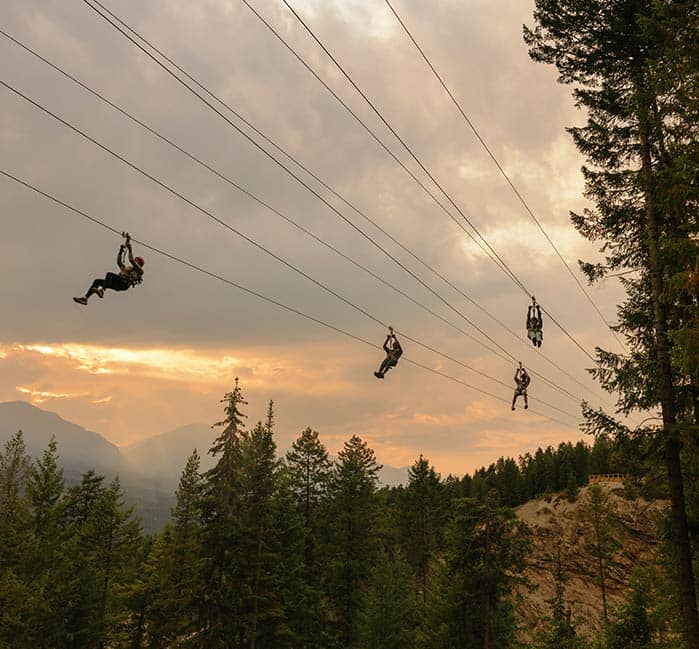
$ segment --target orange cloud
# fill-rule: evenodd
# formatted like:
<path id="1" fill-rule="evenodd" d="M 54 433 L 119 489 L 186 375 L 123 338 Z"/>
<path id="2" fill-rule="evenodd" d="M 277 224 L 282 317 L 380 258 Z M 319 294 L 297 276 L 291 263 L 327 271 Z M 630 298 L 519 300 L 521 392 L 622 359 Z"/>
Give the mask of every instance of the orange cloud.
<path id="1" fill-rule="evenodd" d="M 50 399 L 65 399 L 80 398 L 86 396 L 86 393 L 65 393 L 46 391 L 34 390 L 23 386 L 19 386 L 15 389 L 21 393 L 29 395 L 32 401 L 36 403 L 43 403 Z"/>
<path id="2" fill-rule="evenodd" d="M 240 375 L 248 385 L 269 385 L 283 381 L 290 385 L 312 381 L 316 390 L 331 392 L 350 387 L 340 376 L 337 363 L 310 363 L 302 358 L 329 358 L 329 355 L 299 354 L 283 357 L 272 355 L 269 350 L 251 350 L 235 355 L 225 350 L 200 350 L 177 348 L 125 348 L 73 343 L 55 344 L 16 344 L 0 349 L 6 358 L 8 352 L 36 354 L 45 358 L 67 361 L 75 370 L 95 376 L 104 375 L 124 375 L 162 380 L 211 385 L 230 384 L 236 375 Z"/>
<path id="3" fill-rule="evenodd" d="M 134 373 L 143 375 L 156 372 L 159 377 L 174 380 L 215 380 L 223 376 L 230 376 L 232 371 L 241 365 L 241 360 L 232 356 L 207 355 L 187 349 L 130 349 L 68 343 L 53 345 L 45 344 L 13 345 L 13 351 L 35 352 L 42 355 L 71 361 L 77 369 L 93 374 L 119 374 Z"/>
<path id="4" fill-rule="evenodd" d="M 377 382 L 371 373 L 375 359 L 370 352 L 361 354 L 325 343 L 309 343 L 289 348 L 282 346 L 234 349 L 132 348 L 91 344 L 38 342 L 0 346 L 0 399 L 15 398 L 18 391 L 37 404 L 50 403 L 64 418 L 100 432 L 116 444 L 125 444 L 190 423 L 218 421 L 221 413 L 220 397 L 232 387 L 234 376 L 239 376 L 248 405 L 244 409 L 250 424 L 264 417 L 268 399 L 275 400 L 277 411 L 277 445 L 282 453 L 306 425 L 317 429 L 331 453 L 337 453 L 352 434 L 358 434 L 374 448 L 380 462 L 394 466 L 410 465 L 422 453 L 442 472 L 463 473 L 505 454 L 516 455 L 536 448 L 536 444 L 554 442 L 576 434 L 531 416 L 512 418 L 507 407 L 439 378 L 425 382 L 424 372 L 407 364 L 397 370 L 384 382 Z M 202 441 L 201 451 L 208 449 L 209 439 Z"/>

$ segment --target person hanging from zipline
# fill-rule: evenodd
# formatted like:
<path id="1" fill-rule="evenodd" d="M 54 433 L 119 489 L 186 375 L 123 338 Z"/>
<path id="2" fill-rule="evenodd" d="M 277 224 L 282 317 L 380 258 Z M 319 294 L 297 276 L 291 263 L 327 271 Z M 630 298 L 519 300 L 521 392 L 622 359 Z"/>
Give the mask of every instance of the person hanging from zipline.
<path id="1" fill-rule="evenodd" d="M 528 307 L 526 326 L 527 327 L 528 337 L 536 347 L 541 347 L 543 338 L 543 330 L 542 332 L 543 323 L 540 306 L 536 302 L 535 298 L 532 295 L 532 305 Z"/>
<path id="2" fill-rule="evenodd" d="M 402 348 L 395 335 L 392 327 L 389 327 L 389 333 L 384 343 L 383 348 L 386 353 L 386 357 L 383 361 L 378 371 L 374 372 L 375 376 L 380 379 L 383 379 L 388 371 L 396 366 L 403 352 Z"/>
<path id="3" fill-rule="evenodd" d="M 105 289 L 111 289 L 117 291 L 124 291 L 142 282 L 144 261 L 143 257 L 138 256 L 134 257 L 131 245 L 131 239 L 129 233 L 122 233 L 125 240 L 120 246 L 117 258 L 117 264 L 120 269 L 119 273 L 108 272 L 103 279 L 95 279 L 84 296 L 72 298 L 78 304 L 87 305 L 89 299 L 93 294 L 97 294 L 99 298 L 103 298 Z M 127 252 L 130 266 L 127 266 L 124 259 Z"/>
<path id="4" fill-rule="evenodd" d="M 514 380 L 516 385 L 512 403 L 512 409 L 514 412 L 516 400 L 519 396 L 523 396 L 524 400 L 524 408 L 528 410 L 528 400 L 527 389 L 531 381 L 530 377 L 520 361 L 519 366 L 515 373 Z"/>

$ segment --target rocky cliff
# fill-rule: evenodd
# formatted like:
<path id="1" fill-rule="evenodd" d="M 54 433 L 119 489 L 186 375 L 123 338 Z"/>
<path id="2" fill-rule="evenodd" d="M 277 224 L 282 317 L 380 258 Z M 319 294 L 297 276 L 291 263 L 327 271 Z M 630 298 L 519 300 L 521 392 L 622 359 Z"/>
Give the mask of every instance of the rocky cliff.
<path id="1" fill-rule="evenodd" d="M 580 489 L 576 502 L 570 502 L 562 495 L 530 501 L 516 510 L 518 517 L 530 526 L 532 533 L 532 549 L 528 557 L 525 576 L 535 590 L 524 587 L 517 589 L 520 600 L 517 610 L 525 638 L 530 638 L 541 626 L 544 619 L 552 613 L 548 601 L 555 597 L 555 568 L 559 546 L 565 575 L 565 599 L 572 612 L 572 619 L 581 635 L 591 636 L 599 630 L 603 616 L 601 590 L 599 585 L 597 560 L 591 547 L 594 537 L 588 517 L 589 487 Z M 608 496 L 615 523 L 612 533 L 614 552 L 607 571 L 606 588 L 608 607 L 612 609 L 624 599 L 634 569 L 649 566 L 654 560 L 657 547 L 656 531 L 659 521 L 668 505 L 667 501 L 647 501 L 640 498 L 626 498 L 619 484 L 601 483 L 602 488 Z"/>

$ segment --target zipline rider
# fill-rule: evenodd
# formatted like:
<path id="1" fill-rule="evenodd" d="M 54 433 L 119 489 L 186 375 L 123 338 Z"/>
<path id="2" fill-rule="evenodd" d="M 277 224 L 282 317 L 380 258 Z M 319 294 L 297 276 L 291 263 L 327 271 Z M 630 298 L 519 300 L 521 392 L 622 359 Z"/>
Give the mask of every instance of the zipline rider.
<path id="1" fill-rule="evenodd" d="M 87 305 L 89 299 L 93 294 L 97 294 L 99 298 L 103 298 L 105 289 L 111 289 L 117 291 L 125 291 L 132 287 L 141 283 L 143 278 L 144 270 L 143 271 L 144 261 L 143 257 L 138 256 L 134 257 L 131 245 L 131 240 L 129 232 L 121 233 L 125 240 L 120 246 L 117 258 L 117 264 L 120 269 L 119 273 L 108 272 L 103 279 L 95 279 L 86 293 L 83 297 L 72 297 L 75 302 L 82 305 Z M 131 265 L 127 266 L 124 259 L 126 251 L 128 254 L 128 258 Z"/>

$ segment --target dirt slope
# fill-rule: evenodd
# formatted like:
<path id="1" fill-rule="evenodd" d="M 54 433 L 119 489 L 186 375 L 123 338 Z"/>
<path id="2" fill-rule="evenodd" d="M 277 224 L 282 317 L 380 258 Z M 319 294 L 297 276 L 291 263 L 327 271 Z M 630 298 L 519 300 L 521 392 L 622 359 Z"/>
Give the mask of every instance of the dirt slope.
<path id="1" fill-rule="evenodd" d="M 524 636 L 528 638 L 541 626 L 541 620 L 550 614 L 550 607 L 546 600 L 554 597 L 555 591 L 554 573 L 557 548 L 560 543 L 563 566 L 566 573 L 565 598 L 572 610 L 573 618 L 581 635 L 591 635 L 599 629 L 602 616 L 601 590 L 598 585 L 597 564 L 590 547 L 593 537 L 591 528 L 586 519 L 586 505 L 589 487 L 581 488 L 576 502 L 571 503 L 562 495 L 554 496 L 549 500 L 540 499 L 528 502 L 516 510 L 518 517 L 531 527 L 533 547 L 528 559 L 525 575 L 536 588 L 534 593 L 520 587 L 521 602 L 517 609 Z M 649 565 L 653 560 L 657 545 L 656 534 L 657 523 L 668 505 L 666 501 L 649 501 L 624 498 L 618 484 L 602 483 L 601 487 L 607 492 L 619 523 L 613 537 L 618 547 L 608 571 L 606 584 L 608 607 L 612 608 L 623 599 L 628 589 L 629 579 L 634 568 Z"/>

